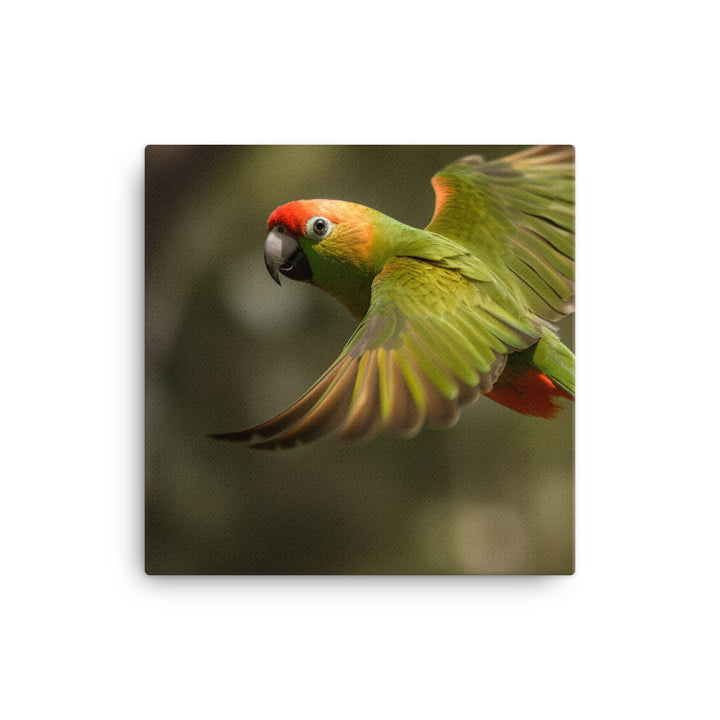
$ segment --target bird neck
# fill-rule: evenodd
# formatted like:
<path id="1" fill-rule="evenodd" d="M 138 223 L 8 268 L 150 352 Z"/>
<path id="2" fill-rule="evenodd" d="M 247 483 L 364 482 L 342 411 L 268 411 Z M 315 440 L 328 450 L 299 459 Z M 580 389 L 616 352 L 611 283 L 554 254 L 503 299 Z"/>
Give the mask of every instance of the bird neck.
<path id="1" fill-rule="evenodd" d="M 382 270 L 391 257 L 404 254 L 420 243 L 424 231 L 413 228 L 369 208 L 367 208 L 369 222 L 355 224 L 333 241 L 329 242 L 303 244 L 303 251 L 307 257 L 313 272 L 312 283 L 331 295 L 347 308 L 356 319 L 363 319 L 370 305 L 373 280 Z"/>

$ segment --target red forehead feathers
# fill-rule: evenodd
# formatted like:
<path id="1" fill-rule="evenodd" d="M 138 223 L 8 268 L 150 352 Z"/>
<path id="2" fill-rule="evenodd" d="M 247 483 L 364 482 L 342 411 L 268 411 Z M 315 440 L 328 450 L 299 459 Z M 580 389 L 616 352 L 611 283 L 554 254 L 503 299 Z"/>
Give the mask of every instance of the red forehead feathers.
<path id="1" fill-rule="evenodd" d="M 307 201 L 294 201 L 281 206 L 275 209 L 268 219 L 268 228 L 270 229 L 278 225 L 282 225 L 288 230 L 290 234 L 297 236 L 302 234 L 308 217 L 305 211 L 305 206 Z"/>

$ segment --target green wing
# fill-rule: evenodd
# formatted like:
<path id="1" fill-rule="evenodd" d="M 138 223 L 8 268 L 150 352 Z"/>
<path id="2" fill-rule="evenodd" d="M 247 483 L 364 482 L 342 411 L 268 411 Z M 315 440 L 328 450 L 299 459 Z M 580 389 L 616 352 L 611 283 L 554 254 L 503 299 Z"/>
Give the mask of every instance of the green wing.
<path id="1" fill-rule="evenodd" d="M 457 419 L 460 408 L 490 390 L 505 366 L 507 353 L 534 345 L 542 335 L 542 325 L 511 311 L 490 294 L 491 284 L 469 278 L 461 272 L 413 257 L 394 257 L 373 282 L 371 303 L 366 315 L 335 362 L 301 399 L 286 411 L 264 424 L 239 432 L 212 436 L 221 439 L 251 443 L 252 447 L 267 449 L 289 448 L 331 434 L 348 441 L 366 440 L 383 428 L 410 437 L 426 423 L 452 425 Z"/>
<path id="2" fill-rule="evenodd" d="M 574 311 L 574 149 L 570 146 L 537 146 L 499 160 L 486 162 L 479 156 L 467 156 L 435 175 L 432 182 L 436 193 L 435 213 L 426 230 L 454 239 L 496 272 L 504 285 L 519 292 L 529 309 L 539 317 L 552 322 Z"/>

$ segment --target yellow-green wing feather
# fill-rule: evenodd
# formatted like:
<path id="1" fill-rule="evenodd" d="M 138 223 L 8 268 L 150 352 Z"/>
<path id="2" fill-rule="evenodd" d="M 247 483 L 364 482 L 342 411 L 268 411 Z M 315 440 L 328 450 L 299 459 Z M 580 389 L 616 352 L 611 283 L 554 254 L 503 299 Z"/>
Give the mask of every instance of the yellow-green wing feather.
<path id="1" fill-rule="evenodd" d="M 507 353 L 534 345 L 543 334 L 543 326 L 511 312 L 492 296 L 493 284 L 466 277 L 462 272 L 408 256 L 392 258 L 373 281 L 371 304 L 367 314 L 335 362 L 311 388 L 289 410 L 255 428 L 213 437 L 250 443 L 252 447 L 267 449 L 288 448 L 332 434 L 345 441 L 366 440 L 382 429 L 413 437 L 425 423 L 451 425 L 457 420 L 460 408 L 490 390 L 505 366 Z"/>
<path id="2" fill-rule="evenodd" d="M 543 319 L 553 322 L 574 311 L 574 149 L 570 146 L 537 146 L 498 160 L 486 162 L 479 156 L 468 156 L 447 167 L 433 178 L 436 200 L 435 212 L 427 230 L 452 239 L 467 248 L 474 256 L 493 269 L 502 284 L 519 292 L 530 310 Z"/>

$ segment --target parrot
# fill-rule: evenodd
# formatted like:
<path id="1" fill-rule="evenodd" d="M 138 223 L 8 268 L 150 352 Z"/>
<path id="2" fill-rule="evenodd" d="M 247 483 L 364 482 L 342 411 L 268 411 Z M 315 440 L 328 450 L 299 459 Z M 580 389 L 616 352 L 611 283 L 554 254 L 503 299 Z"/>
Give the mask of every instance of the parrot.
<path id="1" fill-rule="evenodd" d="M 282 277 L 316 286 L 340 302 L 359 323 L 337 358 L 299 400 L 275 418 L 249 429 L 209 436 L 267 450 L 286 449 L 331 435 L 341 442 L 370 441 L 380 430 L 411 438 L 426 425 L 454 426 L 461 408 L 483 396 L 517 412 L 540 418 L 553 418 L 562 406 L 559 399 L 575 400 L 574 355 L 558 337 L 556 321 L 574 312 L 574 146 L 538 145 L 488 162 L 480 155 L 465 156 L 436 173 L 431 181 L 435 194 L 434 213 L 425 229 L 413 228 L 374 209 L 347 201 L 319 199 L 291 201 L 276 208 L 269 217 L 263 257 L 270 276 L 280 285 Z"/>

